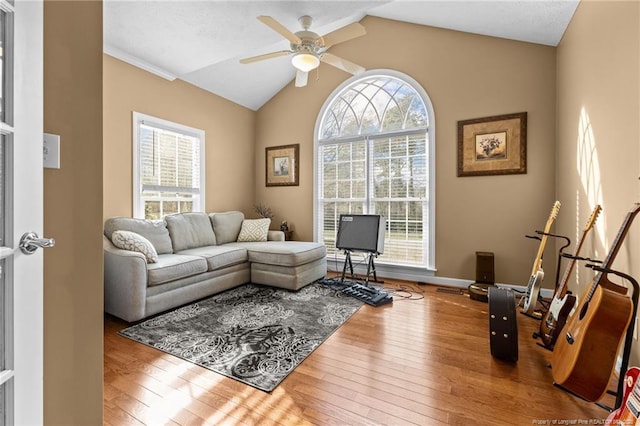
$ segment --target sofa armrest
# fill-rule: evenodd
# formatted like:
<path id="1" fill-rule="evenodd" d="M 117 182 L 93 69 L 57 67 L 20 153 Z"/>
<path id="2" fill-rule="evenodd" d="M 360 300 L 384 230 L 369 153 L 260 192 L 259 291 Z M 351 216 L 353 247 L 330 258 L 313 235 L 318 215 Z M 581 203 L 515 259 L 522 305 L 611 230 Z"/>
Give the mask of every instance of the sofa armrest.
<path id="1" fill-rule="evenodd" d="M 276 230 L 269 230 L 267 236 L 267 241 L 285 241 L 285 237 L 284 232 Z"/>
<path id="2" fill-rule="evenodd" d="M 147 279 L 147 264 L 145 256 L 141 253 L 119 249 L 113 245 L 109 239 L 103 236 L 104 262 L 104 294 L 105 312 L 116 316 L 129 322 L 136 321 L 145 317 Z"/>

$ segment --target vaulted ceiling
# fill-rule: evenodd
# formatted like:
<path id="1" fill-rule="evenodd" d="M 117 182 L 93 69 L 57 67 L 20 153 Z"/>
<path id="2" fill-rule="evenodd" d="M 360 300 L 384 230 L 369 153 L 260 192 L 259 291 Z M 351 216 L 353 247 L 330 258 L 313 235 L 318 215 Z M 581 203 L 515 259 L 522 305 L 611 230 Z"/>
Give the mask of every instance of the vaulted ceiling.
<path id="1" fill-rule="evenodd" d="M 145 0 L 136 1 L 104 0 L 104 52 L 120 59 L 170 80 L 178 78 L 251 109 L 255 111 L 293 80 L 296 74 L 288 55 L 246 65 L 240 64 L 239 59 L 280 50 L 289 50 L 290 44 L 282 36 L 255 18 L 261 15 L 271 16 L 292 32 L 302 29 L 298 20 L 300 16 L 307 15 L 313 17 L 312 31 L 323 35 L 354 22 L 358 22 L 366 15 L 479 34 L 553 46 L 558 44 L 578 4 L 578 0 L 504 0 L 500 1 L 480 0 L 467 1 L 463 0 L 331 1 L 252 1 L 230 0 L 189 1 Z"/>

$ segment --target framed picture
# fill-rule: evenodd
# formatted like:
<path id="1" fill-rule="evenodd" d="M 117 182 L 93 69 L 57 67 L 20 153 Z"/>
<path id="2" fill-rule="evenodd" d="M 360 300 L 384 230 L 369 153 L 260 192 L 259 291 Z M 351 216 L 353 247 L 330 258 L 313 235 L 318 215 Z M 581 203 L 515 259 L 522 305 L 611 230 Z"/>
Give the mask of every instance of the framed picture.
<path id="1" fill-rule="evenodd" d="M 267 147 L 265 155 L 266 161 L 266 186 L 299 186 L 299 144 L 290 145 L 271 147 Z"/>
<path id="2" fill-rule="evenodd" d="M 477 176 L 488 175 L 521 174 L 526 173 L 526 146 L 527 112 L 459 121 L 458 122 L 458 159 L 457 176 Z"/>

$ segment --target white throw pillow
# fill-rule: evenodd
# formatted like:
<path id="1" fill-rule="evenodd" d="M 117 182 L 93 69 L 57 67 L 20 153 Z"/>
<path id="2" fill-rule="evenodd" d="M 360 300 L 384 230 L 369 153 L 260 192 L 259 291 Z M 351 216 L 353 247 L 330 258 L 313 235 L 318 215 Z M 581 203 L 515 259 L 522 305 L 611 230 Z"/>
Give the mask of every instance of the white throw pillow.
<path id="1" fill-rule="evenodd" d="M 237 241 L 240 242 L 258 242 L 267 241 L 267 236 L 271 220 L 272 219 L 266 218 L 261 219 L 257 219 L 243 220 L 240 232 Z"/>
<path id="2" fill-rule="evenodd" d="M 148 263 L 156 263 L 158 260 L 158 255 L 156 250 L 149 240 L 142 236 L 136 233 L 128 231 L 119 230 L 112 233 L 112 241 L 115 246 L 121 249 L 139 252 L 145 255 Z"/>

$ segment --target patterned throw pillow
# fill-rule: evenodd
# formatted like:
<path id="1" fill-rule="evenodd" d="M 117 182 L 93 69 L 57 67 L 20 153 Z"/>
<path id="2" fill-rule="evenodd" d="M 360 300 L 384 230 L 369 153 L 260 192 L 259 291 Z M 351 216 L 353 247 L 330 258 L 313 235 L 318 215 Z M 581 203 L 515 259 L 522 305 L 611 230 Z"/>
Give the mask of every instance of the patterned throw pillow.
<path id="1" fill-rule="evenodd" d="M 148 263 L 156 263 L 158 260 L 158 255 L 154 247 L 148 239 L 136 233 L 128 231 L 119 230 L 112 233 L 112 241 L 115 246 L 121 249 L 139 252 L 145 255 Z"/>
<path id="2" fill-rule="evenodd" d="M 243 220 L 241 229 L 237 241 L 240 242 L 256 242 L 267 241 L 267 236 L 270 224 L 271 219 L 267 218 L 261 219 Z"/>

